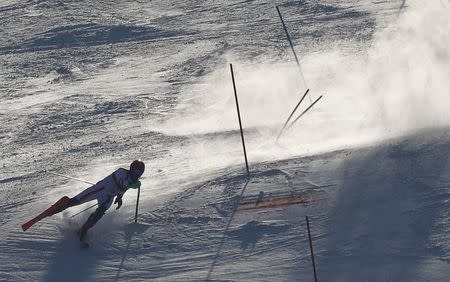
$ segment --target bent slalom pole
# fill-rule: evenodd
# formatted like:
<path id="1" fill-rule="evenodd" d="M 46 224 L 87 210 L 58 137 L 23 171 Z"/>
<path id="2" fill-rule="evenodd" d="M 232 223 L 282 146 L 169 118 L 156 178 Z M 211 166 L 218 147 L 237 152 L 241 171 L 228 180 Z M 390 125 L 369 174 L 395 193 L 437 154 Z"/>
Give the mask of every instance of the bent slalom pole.
<path id="1" fill-rule="evenodd" d="M 292 112 L 284 124 L 278 135 L 276 139 L 276 141 L 277 143 L 279 139 L 287 125 L 290 120 L 294 114 L 297 109 L 300 105 L 309 91 L 309 89 L 308 88 L 300 100 L 297 104 Z"/>
<path id="2" fill-rule="evenodd" d="M 319 97 L 306 109 L 289 125 L 286 130 L 290 129 L 299 119 L 315 105 L 323 96 L 322 94 L 320 97 Z"/>

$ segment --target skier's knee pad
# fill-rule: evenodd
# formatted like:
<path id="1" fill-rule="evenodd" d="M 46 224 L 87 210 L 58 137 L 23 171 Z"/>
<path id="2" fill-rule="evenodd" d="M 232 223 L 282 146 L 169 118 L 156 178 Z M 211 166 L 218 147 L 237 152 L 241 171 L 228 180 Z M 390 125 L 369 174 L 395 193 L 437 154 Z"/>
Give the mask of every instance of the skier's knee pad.
<path id="1" fill-rule="evenodd" d="M 89 228 L 95 225 L 105 213 L 106 209 L 104 206 L 99 206 L 94 213 L 91 214 L 88 219 L 86 223 L 86 224 Z"/>

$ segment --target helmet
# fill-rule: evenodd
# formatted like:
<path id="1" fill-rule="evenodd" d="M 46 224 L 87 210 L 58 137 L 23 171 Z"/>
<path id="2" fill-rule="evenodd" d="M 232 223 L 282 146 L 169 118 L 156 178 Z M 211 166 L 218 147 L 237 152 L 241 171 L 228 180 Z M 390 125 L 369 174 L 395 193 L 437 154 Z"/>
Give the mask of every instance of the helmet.
<path id="1" fill-rule="evenodd" d="M 130 165 L 130 170 L 133 175 L 137 178 L 138 178 L 144 173 L 145 169 L 145 163 L 140 160 L 134 160 Z"/>

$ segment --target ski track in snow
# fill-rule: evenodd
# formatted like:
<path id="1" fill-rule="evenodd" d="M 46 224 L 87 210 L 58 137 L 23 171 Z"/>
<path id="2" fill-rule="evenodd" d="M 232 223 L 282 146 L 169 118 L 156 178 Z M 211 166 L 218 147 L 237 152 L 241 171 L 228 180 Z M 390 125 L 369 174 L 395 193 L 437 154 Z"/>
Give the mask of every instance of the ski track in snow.
<path id="1" fill-rule="evenodd" d="M 427 43 L 418 47 L 424 57 L 429 38 L 435 60 L 431 74 L 394 78 L 381 87 L 372 85 L 366 88 L 342 75 L 333 74 L 343 61 L 357 57 L 367 58 L 375 67 L 374 81 L 386 80 L 384 61 L 377 61 L 377 44 L 389 42 L 391 33 L 376 33 L 393 24 L 414 5 L 408 1 L 219 1 L 10 1 L 0 2 L 0 143 L 3 151 L 0 166 L 0 281 L 312 281 L 312 273 L 305 219 L 310 216 L 319 281 L 446 281 L 450 275 L 450 161 L 450 137 L 447 122 L 441 120 L 441 113 L 448 109 L 445 102 L 434 102 L 448 93 L 448 84 L 441 79 L 448 72 L 449 54 L 436 37 L 419 38 Z M 19 226 L 65 195 L 72 196 L 86 188 L 85 184 L 46 173 L 51 171 L 95 182 L 136 157 L 145 160 L 149 169 L 144 173 L 138 224 L 131 223 L 134 217 L 135 192 L 131 191 L 124 196 L 124 206 L 117 211 L 112 207 L 87 236 L 92 248 L 80 251 L 75 231 L 89 217 L 89 212 L 70 217 L 87 206 L 71 208 L 63 213 L 43 220 L 24 233 Z M 286 133 L 279 145 L 272 144 L 282 122 L 303 89 L 275 9 L 278 4 L 296 46 L 312 95 L 322 95 L 314 89 L 338 91 L 339 96 L 328 95 L 296 129 Z M 256 199 L 260 192 L 276 195 L 308 194 L 306 203 L 275 208 L 235 211 L 244 186 L 243 199 Z M 235 64 L 250 162 L 251 178 L 247 184 L 227 63 Z M 374 90 L 373 97 L 385 90 L 396 93 L 398 81 L 408 84 L 415 103 L 396 109 L 385 105 L 403 100 L 369 100 L 368 107 L 351 91 Z M 442 24 L 442 39 L 448 41 L 448 22 L 438 14 L 435 20 Z M 411 67 L 399 59 L 397 72 L 417 69 L 417 63 Z M 429 100 L 421 98 L 422 83 L 429 88 Z M 431 7 L 450 8 L 437 0 Z M 365 112 L 366 107 L 381 108 L 380 112 Z M 343 73 L 355 66 L 352 62 L 344 65 Z M 423 113 L 407 122 L 418 109 Z M 400 135 L 390 132 L 404 127 Z"/>

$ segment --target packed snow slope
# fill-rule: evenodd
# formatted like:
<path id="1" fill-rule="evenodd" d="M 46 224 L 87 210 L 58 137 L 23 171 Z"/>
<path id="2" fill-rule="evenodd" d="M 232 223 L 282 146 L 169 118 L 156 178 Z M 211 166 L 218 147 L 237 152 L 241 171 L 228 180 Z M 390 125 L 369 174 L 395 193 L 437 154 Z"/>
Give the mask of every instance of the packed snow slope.
<path id="1" fill-rule="evenodd" d="M 0 281 L 314 281 L 304 216 L 310 217 L 319 281 L 447 281 L 450 276 L 450 104 L 448 100 L 450 69 L 450 22 L 448 1 L 330 1 L 67 1 L 9 0 L 0 2 L 0 212 Z M 93 248 L 80 250 L 75 232 L 91 212 L 78 213 L 90 204 L 86 204 L 45 219 L 23 233 L 20 226 L 64 195 L 73 196 L 89 186 L 84 183 L 53 174 L 61 174 L 94 182 L 140 157 L 148 165 L 142 181 L 138 223 L 133 223 L 136 191 L 127 191 L 121 210 L 111 208 L 87 236 Z M 304 201 L 296 205 L 244 210 L 238 205 L 263 193 L 267 196 L 303 195 Z M 250 166 L 250 179 L 246 174 L 228 63 L 234 67 Z M 322 94 L 323 99 L 275 142 L 283 123 L 306 89 L 311 90 L 298 112 Z M 297 67 L 275 8 L 278 4 L 299 55 L 301 71 Z"/>

